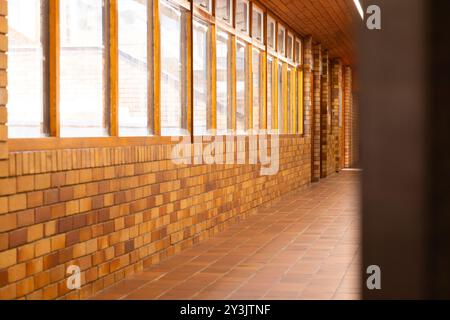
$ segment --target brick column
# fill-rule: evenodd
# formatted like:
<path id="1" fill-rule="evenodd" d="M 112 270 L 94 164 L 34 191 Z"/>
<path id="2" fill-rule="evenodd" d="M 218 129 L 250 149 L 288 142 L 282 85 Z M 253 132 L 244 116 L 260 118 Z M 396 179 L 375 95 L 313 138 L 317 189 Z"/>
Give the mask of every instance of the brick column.
<path id="1" fill-rule="evenodd" d="M 322 55 L 322 64 L 321 87 L 321 154 L 321 178 L 327 177 L 329 173 L 328 169 L 331 164 L 333 159 L 329 156 L 330 152 L 333 152 L 333 146 L 329 142 L 329 136 L 331 133 L 331 118 L 329 85 L 330 85 L 328 50 L 323 50 Z"/>
<path id="2" fill-rule="evenodd" d="M 321 144 L 321 87 L 322 61 L 322 53 L 321 44 L 313 45 L 313 59 L 314 63 L 313 68 L 313 76 L 314 74 L 313 87 L 314 94 L 313 101 L 313 115 L 312 119 L 313 123 L 312 128 L 312 173 L 312 181 L 316 182 L 320 180 L 321 163 L 321 158 L 320 154 L 321 150 L 320 144 Z"/>
<path id="3" fill-rule="evenodd" d="M 8 26 L 6 17 L 7 15 L 7 1 L 1 0 L 0 3 L 0 178 L 6 176 L 8 169 L 8 165 L 7 161 L 8 157 L 7 132 L 7 111 L 6 107 L 7 101 L 7 71 L 6 73 L 7 65 L 7 57 L 6 53 L 8 44 L 7 37 L 7 32 Z"/>
<path id="4" fill-rule="evenodd" d="M 351 155 L 352 153 L 351 149 L 352 143 L 352 82 L 352 76 L 351 69 L 348 65 L 344 69 L 344 114 L 345 138 L 344 136 L 345 142 L 345 159 L 344 164 L 345 168 L 351 167 L 352 163 Z"/>
<path id="5" fill-rule="evenodd" d="M 312 93 L 313 95 L 312 86 L 312 79 L 313 75 L 312 72 L 313 66 L 312 43 L 312 38 L 313 37 L 309 36 L 305 38 L 303 43 L 304 47 L 303 69 L 304 85 L 304 119 L 305 117 L 304 130 L 305 136 L 311 138 L 311 134 L 312 132 L 311 128 L 312 122 Z"/>
<path id="6" fill-rule="evenodd" d="M 340 59 L 335 59 L 332 63 L 331 77 L 332 87 L 331 95 L 332 103 L 332 128 L 334 140 L 334 148 L 335 168 L 336 172 L 341 171 L 341 150 L 340 152 L 342 136 L 341 135 L 341 128 L 343 121 L 341 112 L 343 111 L 342 100 L 343 89 L 342 84 L 342 64 Z"/>
<path id="7" fill-rule="evenodd" d="M 359 107 L 353 94 L 352 95 L 352 123 L 351 146 L 351 166 L 354 167 L 359 166 L 359 111 Z"/>

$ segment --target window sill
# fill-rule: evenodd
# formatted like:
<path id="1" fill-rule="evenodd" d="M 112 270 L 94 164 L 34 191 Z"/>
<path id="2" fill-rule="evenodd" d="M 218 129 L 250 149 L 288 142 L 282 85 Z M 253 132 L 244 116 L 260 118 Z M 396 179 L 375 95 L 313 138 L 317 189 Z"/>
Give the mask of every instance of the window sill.
<path id="1" fill-rule="evenodd" d="M 107 147 L 143 146 L 154 145 L 167 145 L 179 143 L 184 137 L 149 136 L 147 137 L 100 137 L 78 138 L 58 138 L 54 137 L 36 138 L 20 138 L 8 139 L 8 144 L 9 152 L 20 152 L 35 151 L 52 150 L 75 149 Z M 296 134 L 291 133 L 287 134 L 280 134 L 280 137 L 304 137 L 304 134 Z M 248 135 L 237 134 L 239 135 L 234 135 L 235 138 L 240 137 L 248 137 Z M 202 136 L 195 136 L 194 139 L 198 139 Z M 274 133 L 270 133 L 269 136 L 275 135 Z M 219 136 L 226 137 L 226 135 L 216 135 Z M 208 136 L 209 140 L 213 136 Z"/>

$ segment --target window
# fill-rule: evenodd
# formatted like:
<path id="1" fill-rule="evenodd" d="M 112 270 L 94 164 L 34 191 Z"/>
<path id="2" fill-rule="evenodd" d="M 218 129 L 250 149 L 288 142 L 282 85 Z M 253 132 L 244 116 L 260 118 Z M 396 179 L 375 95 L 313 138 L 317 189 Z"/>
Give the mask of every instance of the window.
<path id="1" fill-rule="evenodd" d="M 179 8 L 171 5 L 164 1 L 160 1 L 160 18 L 161 60 L 160 64 L 161 72 L 161 136 L 182 135 L 187 127 L 187 82 L 186 63 L 187 59 L 186 40 L 186 13 Z"/>
<path id="2" fill-rule="evenodd" d="M 297 86 L 296 102 L 297 108 L 297 131 L 295 131 L 299 134 L 303 134 L 304 127 L 303 110 L 303 74 L 302 70 L 299 69 L 297 72 L 297 78 L 296 76 Z"/>
<path id="3" fill-rule="evenodd" d="M 41 0 L 17 0 L 8 2 L 8 37 L 9 41 L 8 48 L 8 122 L 9 136 L 14 138 L 35 137 L 45 136 L 47 133 L 44 123 L 45 114 L 44 91 L 44 72 L 45 68 L 44 64 L 43 37 L 44 22 L 42 18 L 45 15 L 41 11 Z"/>
<path id="4" fill-rule="evenodd" d="M 243 134 L 247 129 L 246 122 L 247 118 L 247 92 L 246 87 L 247 69 L 246 62 L 247 48 L 245 43 L 238 41 L 236 47 L 236 76 L 237 80 L 236 97 L 237 102 L 236 121 L 236 130 L 238 134 Z"/>
<path id="5" fill-rule="evenodd" d="M 286 133 L 292 133 L 292 124 L 293 116 L 292 114 L 293 112 L 291 104 L 292 102 L 291 96 L 292 92 L 292 86 L 291 88 L 292 82 L 292 70 L 289 66 L 287 69 L 287 122 Z"/>
<path id="6" fill-rule="evenodd" d="M 287 42 L 287 56 L 289 60 L 293 61 L 294 57 L 294 36 L 292 34 L 288 33 Z"/>
<path id="7" fill-rule="evenodd" d="M 253 4 L 252 25 L 252 37 L 260 42 L 263 42 L 264 29 L 263 16 L 263 11 L 259 8 L 254 5 Z"/>
<path id="8" fill-rule="evenodd" d="M 270 49 L 275 50 L 276 50 L 276 23 L 274 19 L 270 17 L 268 17 L 268 24 L 267 29 L 268 35 L 267 33 L 268 41 L 268 45 Z"/>
<path id="9" fill-rule="evenodd" d="M 216 50 L 216 66 L 217 70 L 216 85 L 217 125 L 217 134 L 226 134 L 230 128 L 232 130 L 231 107 L 231 87 L 232 83 L 231 79 L 231 37 L 226 32 L 217 31 Z"/>
<path id="10" fill-rule="evenodd" d="M 210 105 L 209 92 L 210 94 L 208 77 L 209 63 L 208 54 L 210 50 L 208 43 L 209 35 L 209 26 L 198 19 L 194 20 L 193 43 L 193 69 L 194 81 L 193 85 L 194 91 L 194 135 L 206 135 L 207 131 L 210 127 Z"/>
<path id="11" fill-rule="evenodd" d="M 106 85 L 104 79 L 104 44 L 103 33 L 104 9 L 102 0 L 85 1 L 81 0 L 60 0 L 60 7 L 60 103 L 60 116 L 61 136 L 68 137 L 103 136 L 107 134 L 108 119 L 104 109 L 104 89 Z"/>
<path id="12" fill-rule="evenodd" d="M 267 74 L 267 130 L 269 133 L 272 129 L 272 120 L 273 96 L 272 91 L 273 93 L 273 72 L 274 64 L 273 59 L 272 57 L 268 57 Z"/>
<path id="13" fill-rule="evenodd" d="M 286 33 L 285 27 L 278 25 L 278 51 L 281 55 L 285 56 L 286 52 L 286 45 L 285 41 Z"/>
<path id="14" fill-rule="evenodd" d="M 231 0 L 216 0 L 216 17 L 221 20 L 229 24 L 232 24 L 233 18 L 232 20 L 233 12 L 233 1 Z"/>
<path id="15" fill-rule="evenodd" d="M 300 64 L 302 64 L 302 44 L 300 39 L 296 39 L 295 44 L 295 63 Z"/>
<path id="16" fill-rule="evenodd" d="M 249 4 L 248 0 L 237 0 L 236 3 L 237 8 L 236 9 L 236 28 L 238 32 L 242 32 L 248 34 L 249 30 Z"/>
<path id="17" fill-rule="evenodd" d="M 284 127 L 285 129 L 284 122 L 284 91 L 283 70 L 283 63 L 280 62 L 278 65 L 278 126 L 278 130 L 280 134 L 284 133 Z"/>
<path id="18" fill-rule="evenodd" d="M 261 77 L 261 54 L 258 49 L 254 49 L 253 52 L 252 64 L 253 80 L 253 101 L 252 105 L 253 109 L 252 116 L 253 122 L 252 126 L 255 131 L 258 131 L 260 128 L 261 117 L 260 113 L 262 110 L 262 106 L 261 92 L 262 88 Z"/>
<path id="19" fill-rule="evenodd" d="M 119 49 L 118 55 L 119 63 L 119 132 L 120 136 L 145 136 L 150 133 L 148 126 L 149 122 L 148 103 L 147 99 L 148 95 L 148 67 L 147 44 L 147 32 L 148 28 L 147 19 L 147 1 L 123 0 L 118 1 Z"/>
<path id="20" fill-rule="evenodd" d="M 212 5 L 211 0 L 194 0 L 194 4 L 195 4 L 207 11 L 211 13 L 212 9 Z"/>

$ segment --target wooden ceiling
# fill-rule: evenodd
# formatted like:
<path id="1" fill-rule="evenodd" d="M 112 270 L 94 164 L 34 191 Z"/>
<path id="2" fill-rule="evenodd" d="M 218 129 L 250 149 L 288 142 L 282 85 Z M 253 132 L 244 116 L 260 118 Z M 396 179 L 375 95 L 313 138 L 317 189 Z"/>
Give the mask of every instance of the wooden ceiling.
<path id="1" fill-rule="evenodd" d="M 276 15 L 287 23 L 289 27 L 300 34 L 301 36 L 312 35 L 314 42 L 321 43 L 324 48 L 329 50 L 330 58 L 340 57 L 344 64 L 354 65 L 355 61 L 355 52 L 354 23 L 361 19 L 354 4 L 353 0 L 258 0 Z"/>

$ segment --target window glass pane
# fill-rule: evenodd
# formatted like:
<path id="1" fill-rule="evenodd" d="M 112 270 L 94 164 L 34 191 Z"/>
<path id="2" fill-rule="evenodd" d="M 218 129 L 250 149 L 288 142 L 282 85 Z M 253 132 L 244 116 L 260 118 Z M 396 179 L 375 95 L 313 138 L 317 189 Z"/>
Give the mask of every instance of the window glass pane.
<path id="1" fill-rule="evenodd" d="M 294 39 L 292 35 L 288 35 L 287 44 L 287 54 L 289 59 L 292 60 L 293 60 L 293 43 Z"/>
<path id="2" fill-rule="evenodd" d="M 287 133 L 291 133 L 292 131 L 292 111 L 291 100 L 292 86 L 291 88 L 292 80 L 292 72 L 291 68 L 288 68 L 287 73 L 287 120 L 288 126 L 286 131 Z"/>
<path id="3" fill-rule="evenodd" d="M 260 119 L 261 101 L 261 56 L 259 50 L 253 50 L 252 68 L 253 74 L 253 111 L 252 115 L 253 123 L 253 130 L 259 130 L 260 126 Z"/>
<path id="4" fill-rule="evenodd" d="M 193 83 L 194 91 L 194 135 L 203 135 L 207 134 L 209 121 L 208 120 L 210 113 L 207 111 L 210 107 L 209 100 L 208 71 L 208 39 L 209 27 L 204 23 L 198 20 L 194 20 L 193 45 L 193 65 L 194 85 Z"/>
<path id="5" fill-rule="evenodd" d="M 211 12 L 211 0 L 194 0 L 194 3 L 199 6 L 205 9 L 206 11 Z"/>
<path id="6" fill-rule="evenodd" d="M 302 51 L 301 42 L 300 40 L 296 40 L 295 45 L 295 61 L 296 63 L 301 64 L 302 62 L 301 58 L 302 56 Z"/>
<path id="7" fill-rule="evenodd" d="M 244 134 L 247 128 L 246 125 L 246 110 L 247 106 L 246 99 L 246 79 L 247 75 L 246 60 L 246 53 L 247 49 L 245 44 L 237 42 L 236 51 L 237 49 L 236 58 L 236 65 L 237 91 L 236 95 L 237 101 L 236 128 L 237 134 Z"/>
<path id="8" fill-rule="evenodd" d="M 186 65 L 186 50 L 185 45 L 186 41 L 185 12 L 177 7 L 173 7 L 162 0 L 160 3 L 160 24 L 161 56 L 161 135 L 166 136 L 173 136 L 181 135 L 185 133 L 183 129 L 187 128 L 186 112 L 187 108 L 186 101 L 186 87 L 187 83 L 185 67 Z"/>
<path id="9" fill-rule="evenodd" d="M 279 133 L 284 133 L 284 92 L 283 71 L 283 64 L 279 62 L 278 69 L 278 125 Z"/>
<path id="10" fill-rule="evenodd" d="M 267 77 L 267 129 L 268 131 L 272 130 L 272 113 L 273 103 L 272 101 L 273 97 L 272 93 L 273 87 L 273 62 L 272 58 L 268 58 Z"/>
<path id="11" fill-rule="evenodd" d="M 45 135 L 44 128 L 44 103 L 43 99 L 44 83 L 44 66 L 43 45 L 41 41 L 41 14 L 41 0 L 16 0 L 8 2 L 8 89 L 8 133 L 10 137 L 18 138 L 21 137 L 39 137 Z"/>
<path id="12" fill-rule="evenodd" d="M 275 41 L 276 39 L 275 34 L 276 30 L 275 27 L 275 23 L 273 20 L 269 20 L 268 25 L 268 31 L 267 29 L 268 35 L 268 44 L 271 49 L 275 50 Z"/>
<path id="13" fill-rule="evenodd" d="M 230 24 L 232 23 L 232 0 L 216 0 L 216 17 Z"/>
<path id="14" fill-rule="evenodd" d="M 147 1 L 133 0 L 120 0 L 118 3 L 119 25 L 119 50 L 118 54 L 119 60 L 119 115 L 120 135 L 125 136 L 144 136 L 149 134 L 148 125 L 148 107 L 147 102 L 148 88 L 147 43 Z"/>
<path id="15" fill-rule="evenodd" d="M 217 82 L 216 86 L 217 96 L 217 134 L 225 134 L 227 130 L 232 128 L 231 121 L 231 83 L 230 79 L 231 75 L 230 62 L 230 44 L 231 38 L 227 33 L 221 32 L 217 32 L 217 44 L 216 48 L 217 52 L 217 61 L 216 65 L 217 71 Z"/>
<path id="16" fill-rule="evenodd" d="M 278 52 L 282 54 L 283 55 L 285 55 L 286 51 L 285 41 L 285 37 L 286 33 L 285 32 L 285 28 L 281 26 L 279 26 L 278 31 Z"/>
<path id="17" fill-rule="evenodd" d="M 61 136 L 102 136 L 107 134 L 104 107 L 104 86 L 103 72 L 104 54 L 103 31 L 103 0 L 86 1 L 80 0 L 60 0 L 61 51 L 60 56 L 60 102 Z"/>
<path id="18" fill-rule="evenodd" d="M 297 71 L 296 84 L 296 105 L 297 115 L 296 128 L 296 132 L 300 134 L 303 134 L 303 102 L 301 98 L 302 98 L 302 90 L 301 86 L 302 82 L 301 78 L 302 74 L 300 71 Z"/>
<path id="19" fill-rule="evenodd" d="M 236 28 L 238 32 L 241 32 L 248 33 L 249 29 L 249 5 L 248 1 L 244 0 L 237 0 L 236 17 Z"/>
<path id="20" fill-rule="evenodd" d="M 258 40 L 258 41 L 262 41 L 263 39 L 263 13 L 254 7 L 253 12 L 252 32 L 252 37 Z"/>

